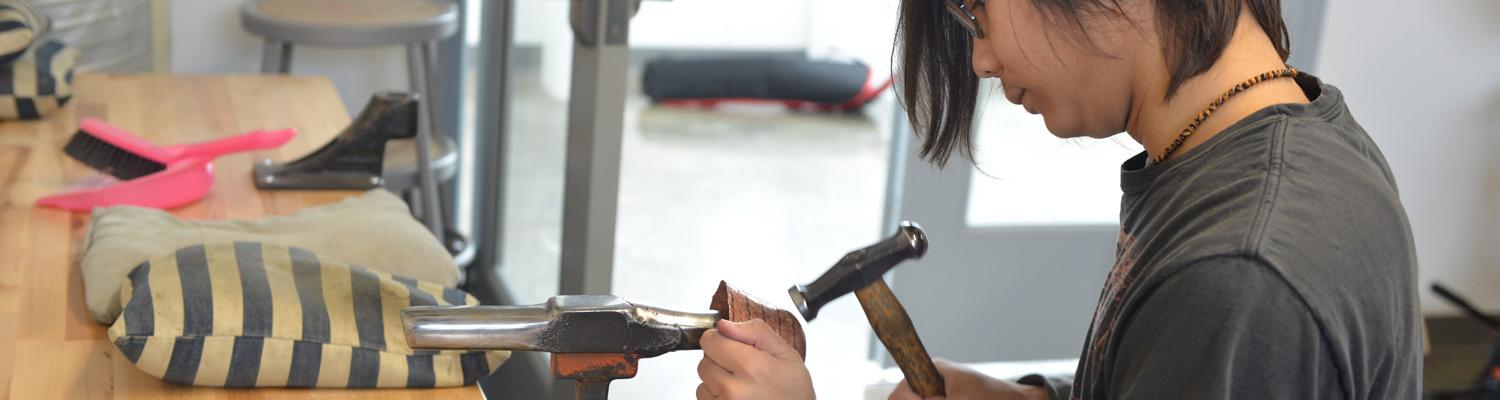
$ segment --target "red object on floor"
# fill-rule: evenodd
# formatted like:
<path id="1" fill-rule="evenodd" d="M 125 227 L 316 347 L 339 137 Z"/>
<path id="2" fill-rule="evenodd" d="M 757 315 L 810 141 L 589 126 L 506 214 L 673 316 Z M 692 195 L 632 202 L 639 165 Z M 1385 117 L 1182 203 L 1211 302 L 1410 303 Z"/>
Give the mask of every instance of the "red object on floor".
<path id="1" fill-rule="evenodd" d="M 877 98 L 893 85 L 891 75 L 878 72 L 863 63 L 820 61 L 798 58 L 751 56 L 687 59 L 658 59 L 647 62 L 642 79 L 643 92 L 657 104 L 679 107 L 713 107 L 726 103 L 764 104 L 777 105 L 792 109 L 824 111 L 850 111 L 858 109 Z"/>
<path id="2" fill-rule="evenodd" d="M 789 109 L 813 109 L 824 112 L 839 111 L 845 112 L 859 109 L 869 102 L 874 100 L 893 86 L 893 79 L 887 75 L 883 81 L 878 80 L 875 72 L 871 68 L 869 77 L 859 93 L 847 101 L 835 104 L 811 102 L 799 100 L 786 100 L 751 98 L 712 98 L 665 100 L 659 102 L 662 106 L 677 107 L 693 107 L 714 108 L 723 103 L 764 104 L 779 104 Z"/>

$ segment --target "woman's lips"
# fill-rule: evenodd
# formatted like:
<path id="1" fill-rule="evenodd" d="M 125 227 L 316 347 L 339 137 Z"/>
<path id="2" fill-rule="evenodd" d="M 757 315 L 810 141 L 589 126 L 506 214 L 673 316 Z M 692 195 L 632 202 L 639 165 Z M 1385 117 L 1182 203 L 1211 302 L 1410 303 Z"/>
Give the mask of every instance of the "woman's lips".
<path id="1" fill-rule="evenodd" d="M 1027 92 L 1023 90 L 1020 95 L 1016 102 L 1017 104 L 1022 106 L 1028 113 L 1035 115 L 1040 114 L 1038 110 L 1026 103 L 1026 96 Z"/>
<path id="2" fill-rule="evenodd" d="M 1007 100 L 1014 104 L 1022 106 L 1028 113 L 1035 114 L 1040 114 L 1037 110 L 1031 106 L 1026 104 L 1025 102 L 1028 91 L 1024 89 L 1018 89 L 1014 92 L 1007 90 L 1006 93 Z"/>

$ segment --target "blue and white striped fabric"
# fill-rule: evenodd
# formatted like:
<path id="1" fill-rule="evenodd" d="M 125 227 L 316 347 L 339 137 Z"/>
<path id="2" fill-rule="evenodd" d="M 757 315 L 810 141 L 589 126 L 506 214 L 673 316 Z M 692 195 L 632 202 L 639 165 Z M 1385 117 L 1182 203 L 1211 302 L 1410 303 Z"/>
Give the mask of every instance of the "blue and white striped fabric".
<path id="1" fill-rule="evenodd" d="M 252 242 L 238 242 L 189 246 L 144 263 L 132 271 L 122 290 L 123 314 L 109 330 L 110 337 L 126 358 L 149 374 L 178 384 L 221 387 L 439 387 L 468 385 L 490 373 L 509 357 L 508 351 L 414 351 L 407 345 L 399 312 L 403 307 L 425 305 L 474 305 L 478 301 L 459 290 L 317 258 L 315 254 L 302 249 Z"/>
<path id="2" fill-rule="evenodd" d="M 37 119 L 63 106 L 70 100 L 73 93 L 72 82 L 74 66 L 79 56 L 79 51 L 58 41 L 49 39 L 41 42 L 12 64 L 0 67 L 0 119 L 7 120 L 15 119 L 26 120 Z"/>
<path id="3" fill-rule="evenodd" d="M 27 0 L 0 0 L 0 65 L 9 65 L 21 56 L 29 48 L 36 39 L 41 37 L 48 31 L 48 19 Z"/>

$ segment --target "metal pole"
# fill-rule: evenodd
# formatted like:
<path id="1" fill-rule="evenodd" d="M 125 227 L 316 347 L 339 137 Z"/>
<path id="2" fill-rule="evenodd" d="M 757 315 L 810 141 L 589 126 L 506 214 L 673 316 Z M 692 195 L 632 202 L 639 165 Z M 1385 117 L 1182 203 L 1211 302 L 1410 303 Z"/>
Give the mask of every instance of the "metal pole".
<path id="1" fill-rule="evenodd" d="M 408 59 L 411 90 L 418 95 L 418 133 L 416 139 L 418 182 L 418 202 L 421 206 L 418 212 L 426 226 L 444 244 L 445 250 L 448 245 L 445 235 L 436 178 L 431 166 L 431 145 L 433 137 L 432 126 L 432 115 L 430 85 L 428 70 L 433 47 L 427 42 L 408 44 Z"/>
<path id="2" fill-rule="evenodd" d="M 569 106 L 559 286 L 560 294 L 608 294 L 611 289 L 624 115 L 626 65 L 628 60 L 628 22 L 634 11 L 634 0 L 571 0 L 570 20 L 575 36 Z"/>
<path id="3" fill-rule="evenodd" d="M 281 61 L 283 54 L 283 42 L 272 39 L 265 39 L 262 54 L 261 72 L 264 74 L 280 74 L 285 73 L 285 69 L 281 66 L 286 64 Z"/>
<path id="4" fill-rule="evenodd" d="M 279 55 L 277 59 L 278 65 L 277 64 L 278 69 L 277 73 L 284 75 L 290 73 L 291 64 L 292 60 L 293 46 L 291 42 L 279 42 L 280 44 Z"/>
<path id="5" fill-rule="evenodd" d="M 514 1 L 469 0 L 471 5 L 480 4 L 483 12 L 482 23 L 464 29 L 480 29 L 483 45 L 475 56 L 480 57 L 474 70 L 486 72 L 474 74 L 480 86 L 476 93 L 478 105 L 474 109 L 474 142 L 464 144 L 472 147 L 474 155 L 484 155 L 471 161 L 479 168 L 461 178 L 473 180 L 476 193 L 472 198 L 476 209 L 475 234 L 470 239 L 478 251 L 474 265 L 479 266 L 470 270 L 467 289 L 486 304 L 510 304 L 508 290 L 499 278 L 499 264 L 502 258 L 502 238 L 505 214 L 503 205 L 506 195 L 507 170 L 505 159 L 507 152 L 508 81 L 510 74 L 509 51 L 512 45 L 513 17 Z"/>

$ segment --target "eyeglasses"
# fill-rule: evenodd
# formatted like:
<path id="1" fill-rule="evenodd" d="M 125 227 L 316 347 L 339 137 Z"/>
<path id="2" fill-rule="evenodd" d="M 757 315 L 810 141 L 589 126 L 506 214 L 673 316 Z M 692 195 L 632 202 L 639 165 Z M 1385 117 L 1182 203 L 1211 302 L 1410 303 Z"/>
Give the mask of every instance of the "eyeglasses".
<path id="1" fill-rule="evenodd" d="M 976 38 L 984 38 L 984 33 L 972 9 L 976 9 L 984 6 L 985 0 L 974 0 L 972 7 L 964 0 L 945 0 L 949 12 L 958 22 L 963 27 L 971 33 Z"/>

